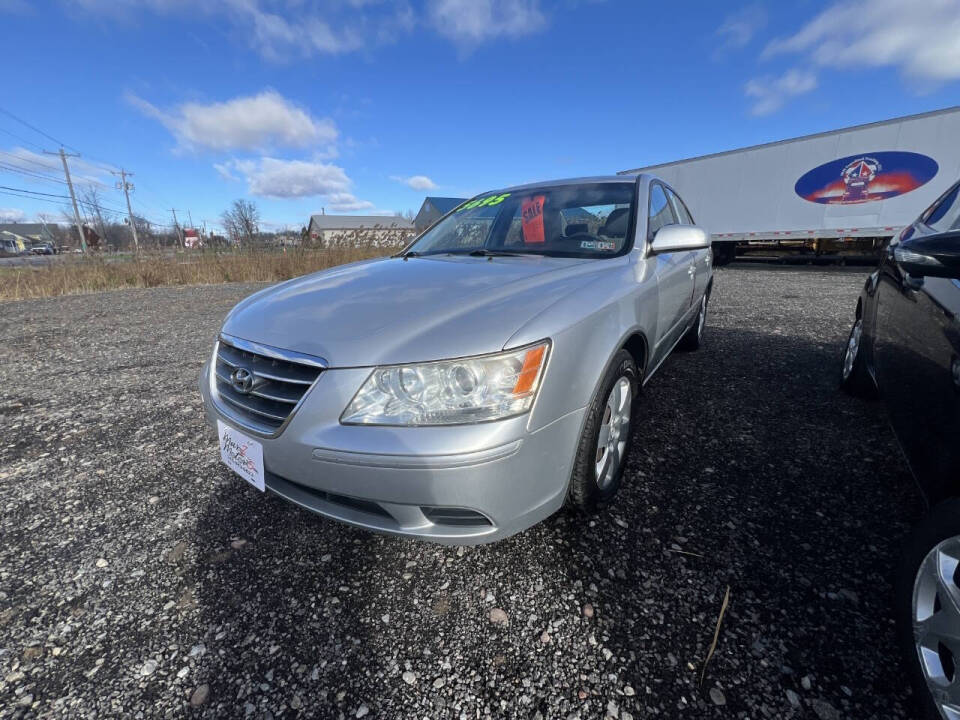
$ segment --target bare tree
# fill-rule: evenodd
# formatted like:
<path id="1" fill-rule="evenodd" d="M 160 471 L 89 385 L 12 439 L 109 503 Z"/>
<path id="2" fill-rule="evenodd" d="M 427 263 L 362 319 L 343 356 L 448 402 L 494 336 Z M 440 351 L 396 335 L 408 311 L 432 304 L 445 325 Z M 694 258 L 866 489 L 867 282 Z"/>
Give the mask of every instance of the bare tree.
<path id="1" fill-rule="evenodd" d="M 89 216 L 96 228 L 101 238 L 109 244 L 112 240 L 115 245 L 118 238 L 115 233 L 108 233 L 108 224 L 113 225 L 113 216 L 107 215 L 105 221 L 105 213 L 102 203 L 100 192 L 97 186 L 91 184 L 80 190 L 79 194 L 81 203 L 84 207 L 86 216 L 89 212 Z"/>
<path id="2" fill-rule="evenodd" d="M 233 241 L 239 245 L 244 240 L 252 245 L 259 235 L 260 216 L 258 207 L 251 201 L 239 199 L 233 202 L 229 209 L 222 213 L 221 219 L 225 229 Z"/>

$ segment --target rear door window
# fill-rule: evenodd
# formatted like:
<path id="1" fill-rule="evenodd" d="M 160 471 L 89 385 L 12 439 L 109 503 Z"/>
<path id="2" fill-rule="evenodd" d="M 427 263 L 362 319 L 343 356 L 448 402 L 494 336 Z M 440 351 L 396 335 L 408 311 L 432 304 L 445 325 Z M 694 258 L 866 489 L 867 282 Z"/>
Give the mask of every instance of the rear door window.
<path id="1" fill-rule="evenodd" d="M 648 236 L 651 241 L 657 231 L 662 227 L 673 224 L 677 224 L 677 219 L 663 187 L 660 183 L 656 183 L 651 186 L 650 194 L 648 222 Z"/>
<path id="2" fill-rule="evenodd" d="M 682 200 L 672 191 L 668 190 L 669 195 L 674 207 L 675 212 L 680 224 L 694 225 L 694 222 L 688 210 Z"/>

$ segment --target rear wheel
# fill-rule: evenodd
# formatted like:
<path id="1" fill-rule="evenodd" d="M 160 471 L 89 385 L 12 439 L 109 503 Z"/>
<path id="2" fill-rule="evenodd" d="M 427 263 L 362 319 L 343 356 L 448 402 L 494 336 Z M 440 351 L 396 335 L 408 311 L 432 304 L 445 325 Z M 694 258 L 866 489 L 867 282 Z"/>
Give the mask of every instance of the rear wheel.
<path id="1" fill-rule="evenodd" d="M 918 526 L 908 540 L 902 554 L 896 580 L 895 605 L 898 639 L 923 717 L 928 720 L 955 720 L 960 717 L 960 589 L 958 573 L 960 566 L 960 500 L 952 499 L 935 508 Z"/>
<path id="2" fill-rule="evenodd" d="M 851 330 L 841 360 L 841 371 L 840 386 L 843 391 L 855 397 L 868 398 L 874 397 L 876 393 L 876 388 L 873 380 L 866 366 L 863 350 L 863 318 L 858 316 Z"/>
<path id="3" fill-rule="evenodd" d="M 640 386 L 638 370 L 632 356 L 625 350 L 619 350 L 605 375 L 587 413 L 569 486 L 568 501 L 571 507 L 591 512 L 600 503 L 610 500 L 619 489 L 631 444 L 630 434 L 635 404 L 634 400 Z"/>

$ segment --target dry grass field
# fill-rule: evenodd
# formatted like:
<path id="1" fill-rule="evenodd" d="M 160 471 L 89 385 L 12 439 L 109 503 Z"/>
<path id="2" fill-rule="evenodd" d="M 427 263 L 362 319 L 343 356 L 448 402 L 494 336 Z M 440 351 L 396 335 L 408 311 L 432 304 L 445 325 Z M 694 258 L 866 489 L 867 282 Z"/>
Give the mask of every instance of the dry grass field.
<path id="1" fill-rule="evenodd" d="M 145 252 L 138 255 L 117 255 L 56 256 L 49 262 L 34 265 L 28 264 L 0 268 L 0 300 L 18 300 L 95 292 L 110 289 L 212 284 L 227 282 L 277 282 L 346 263 L 390 254 L 399 248 L 367 246 L 316 249 L 298 248 L 176 252 Z"/>

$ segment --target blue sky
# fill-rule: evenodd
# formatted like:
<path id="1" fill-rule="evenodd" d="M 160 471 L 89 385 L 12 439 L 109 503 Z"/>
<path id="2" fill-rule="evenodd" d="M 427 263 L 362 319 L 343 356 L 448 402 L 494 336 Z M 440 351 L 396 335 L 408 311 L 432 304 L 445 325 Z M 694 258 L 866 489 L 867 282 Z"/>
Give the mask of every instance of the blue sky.
<path id="1" fill-rule="evenodd" d="M 960 0 L 759 3 L 697 2 L 656 3 L 637 0 L 192 0 L 73 0 L 66 2 L 0 0 L 5 56 L 0 124 L 0 186 L 59 195 L 66 189 L 52 160 L 33 153 L 56 149 L 56 138 L 82 154 L 70 162 L 81 182 L 100 182 L 105 204 L 120 210 L 124 201 L 107 169 L 122 166 L 134 173 L 133 208 L 156 223 L 170 223 L 169 207 L 212 228 L 230 201 L 243 196 L 258 203 L 266 227 L 303 225 L 311 213 L 416 211 L 426 194 L 460 196 L 537 179 L 598 174 L 960 104 Z M 33 220 L 38 212 L 60 220 L 65 202 L 0 188 L 0 218 Z"/>

